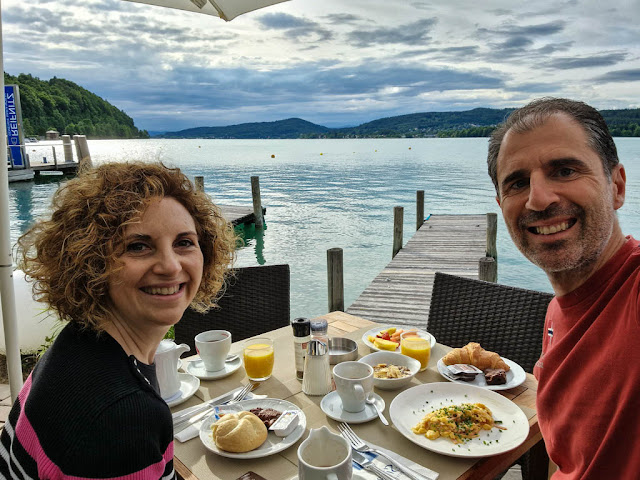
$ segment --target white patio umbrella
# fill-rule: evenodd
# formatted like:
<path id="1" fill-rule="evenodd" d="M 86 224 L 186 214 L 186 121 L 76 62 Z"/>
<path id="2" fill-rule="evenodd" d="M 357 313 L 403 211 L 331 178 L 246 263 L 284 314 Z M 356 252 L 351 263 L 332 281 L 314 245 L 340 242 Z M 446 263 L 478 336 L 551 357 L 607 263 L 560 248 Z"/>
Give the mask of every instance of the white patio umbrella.
<path id="1" fill-rule="evenodd" d="M 0 301 L 2 305 L 2 313 L 6 352 L 6 362 L 12 400 L 16 398 L 23 384 L 17 322 L 15 295 L 12 272 L 13 272 L 10 237 L 9 204 L 8 171 L 6 167 L 7 137 L 5 115 L 4 76 L 0 74 L 0 109 L 1 113 L 0 130 L 0 158 L 4 157 L 0 166 Z M 283 2 L 288 0 L 127 0 L 134 2 L 201 13 L 216 16 L 229 21 L 242 14 L 275 4 Z M 0 72 L 3 72 L 3 57 L 1 0 L 0 1 Z"/>

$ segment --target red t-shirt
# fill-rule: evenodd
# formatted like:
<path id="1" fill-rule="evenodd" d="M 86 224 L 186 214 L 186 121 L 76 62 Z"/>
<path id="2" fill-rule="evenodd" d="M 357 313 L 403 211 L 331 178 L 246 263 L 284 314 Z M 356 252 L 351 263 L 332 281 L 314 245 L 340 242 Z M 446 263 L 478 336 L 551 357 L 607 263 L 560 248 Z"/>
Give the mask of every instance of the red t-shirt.
<path id="1" fill-rule="evenodd" d="M 639 242 L 628 236 L 627 241 L 614 256 L 584 284 L 569 294 L 552 300 L 547 313 L 542 355 L 533 372 L 538 379 L 537 408 L 540 426 L 550 458 L 560 467 L 553 479 L 599 479 L 634 480 L 640 478 L 640 321 L 639 316 L 640 274 L 640 253 Z"/>

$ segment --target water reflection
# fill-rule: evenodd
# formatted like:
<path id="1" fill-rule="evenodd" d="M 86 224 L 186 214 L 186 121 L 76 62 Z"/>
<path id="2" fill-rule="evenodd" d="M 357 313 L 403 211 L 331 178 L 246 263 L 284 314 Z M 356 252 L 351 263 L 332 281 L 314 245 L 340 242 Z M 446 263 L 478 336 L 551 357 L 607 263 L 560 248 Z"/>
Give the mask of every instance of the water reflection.
<path id="1" fill-rule="evenodd" d="M 12 187 L 13 199 L 15 203 L 15 217 L 19 223 L 20 227 L 21 233 L 32 224 L 35 218 L 33 212 L 33 197 L 32 188 L 33 186 L 31 182 L 16 182 L 15 187 L 13 184 Z"/>
<path id="2" fill-rule="evenodd" d="M 256 260 L 259 265 L 264 265 L 266 262 L 263 252 L 264 252 L 264 235 L 267 227 L 266 222 L 263 228 L 257 227 L 252 223 L 236 227 L 236 232 L 244 242 L 244 247 L 247 248 L 253 244 Z"/>

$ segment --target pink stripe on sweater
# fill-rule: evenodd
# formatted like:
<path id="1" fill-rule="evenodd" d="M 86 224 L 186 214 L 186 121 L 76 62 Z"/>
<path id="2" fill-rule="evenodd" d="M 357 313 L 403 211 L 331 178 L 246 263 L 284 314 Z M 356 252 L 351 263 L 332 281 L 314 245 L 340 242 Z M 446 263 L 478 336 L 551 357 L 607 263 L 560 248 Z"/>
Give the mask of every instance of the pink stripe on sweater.
<path id="1" fill-rule="evenodd" d="M 31 376 L 29 376 L 20 392 L 18 396 L 22 408 L 17 423 L 15 430 L 15 436 L 20 443 L 31 457 L 35 460 L 38 466 L 38 474 L 41 479 L 61 480 L 65 479 L 70 480 L 80 480 L 90 478 L 88 477 L 81 477 L 64 474 L 60 469 L 45 453 L 40 443 L 36 433 L 28 419 L 24 411 L 24 406 L 30 391 L 31 385 Z M 163 476 L 167 463 L 173 459 L 174 453 L 174 445 L 172 440 L 163 455 L 162 460 L 143 469 L 137 472 L 123 476 L 115 477 L 111 477 L 110 480 L 157 480 Z"/>

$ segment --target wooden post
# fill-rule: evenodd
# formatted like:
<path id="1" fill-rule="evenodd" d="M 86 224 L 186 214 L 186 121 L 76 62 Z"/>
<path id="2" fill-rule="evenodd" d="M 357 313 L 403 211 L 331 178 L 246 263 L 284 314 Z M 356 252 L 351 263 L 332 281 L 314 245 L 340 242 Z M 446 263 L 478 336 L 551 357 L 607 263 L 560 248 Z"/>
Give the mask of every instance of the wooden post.
<path id="1" fill-rule="evenodd" d="M 394 209 L 394 225 L 393 244 L 392 259 L 402 247 L 403 241 L 403 207 L 397 205 Z"/>
<path id="2" fill-rule="evenodd" d="M 498 277 L 497 270 L 497 264 L 496 260 L 491 257 L 484 257 L 480 258 L 479 262 L 478 279 L 482 280 L 495 283 Z"/>
<path id="3" fill-rule="evenodd" d="M 204 192 L 204 177 L 202 176 L 195 176 L 194 179 L 195 187 L 196 191 L 203 192 Z"/>
<path id="4" fill-rule="evenodd" d="M 70 163 L 73 162 L 73 154 L 71 142 L 71 137 L 68 135 L 62 135 L 63 149 L 65 161 L 66 163 Z"/>
<path id="5" fill-rule="evenodd" d="M 336 311 L 344 311 L 344 299 L 343 276 L 343 250 L 340 248 L 332 248 L 327 251 L 327 268 L 328 290 L 328 308 L 329 312 Z"/>
<path id="6" fill-rule="evenodd" d="M 86 136 L 82 135 L 75 135 L 74 138 L 78 160 L 78 169 L 81 170 L 85 168 L 92 168 L 92 163 L 87 141 Z"/>
<path id="7" fill-rule="evenodd" d="M 416 207 L 416 231 L 420 228 L 424 222 L 424 190 L 417 190 Z"/>
<path id="8" fill-rule="evenodd" d="M 263 220 L 261 200 L 260 191 L 259 180 L 259 176 L 251 176 L 251 186 L 252 192 L 253 206 L 255 221 L 255 225 L 258 229 L 263 227 Z"/>
<path id="9" fill-rule="evenodd" d="M 56 153 L 55 146 L 52 145 L 52 151 L 54 162 L 55 169 L 57 170 L 57 158 Z"/>
<path id="10" fill-rule="evenodd" d="M 486 256 L 492 258 L 497 261 L 497 213 L 487 213 L 487 224 L 486 247 Z"/>

